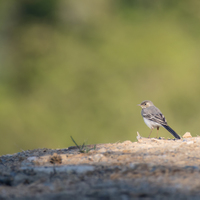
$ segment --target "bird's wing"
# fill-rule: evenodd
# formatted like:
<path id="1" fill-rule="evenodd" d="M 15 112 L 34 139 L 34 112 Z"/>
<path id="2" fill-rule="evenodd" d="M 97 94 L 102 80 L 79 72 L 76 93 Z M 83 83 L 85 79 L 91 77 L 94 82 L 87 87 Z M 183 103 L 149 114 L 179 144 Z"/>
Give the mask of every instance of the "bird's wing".
<path id="1" fill-rule="evenodd" d="M 145 117 L 147 119 L 162 125 L 167 125 L 167 122 L 164 116 L 160 111 L 158 108 L 154 107 L 155 108 L 150 107 L 148 107 L 152 109 L 143 109 L 143 114 L 142 112 L 143 117 Z"/>

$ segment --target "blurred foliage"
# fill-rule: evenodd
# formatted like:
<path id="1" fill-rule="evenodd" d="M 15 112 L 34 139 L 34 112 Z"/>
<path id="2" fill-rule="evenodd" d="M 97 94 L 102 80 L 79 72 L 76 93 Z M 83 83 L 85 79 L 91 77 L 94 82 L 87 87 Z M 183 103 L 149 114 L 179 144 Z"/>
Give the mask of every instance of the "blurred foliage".
<path id="1" fill-rule="evenodd" d="M 29 22 L 32 20 L 47 20 L 48 23 L 51 23 L 56 17 L 55 15 L 56 7 L 59 1 L 51 0 L 42 0 L 44 1 L 37 0 L 31 1 L 33 0 L 19 0 L 18 2 L 19 6 L 19 10 L 20 20 L 22 22 L 24 21 L 28 23 Z"/>
<path id="2" fill-rule="evenodd" d="M 150 130 L 144 123 L 140 114 L 141 110 L 137 104 L 144 100 L 152 100 L 157 107 L 163 112 L 170 126 L 182 136 L 188 130 L 194 136 L 198 135 L 198 130 L 200 118 L 199 94 L 200 88 L 200 62 L 199 57 L 200 29 L 199 25 L 200 17 L 198 9 L 199 2 L 195 0 L 188 1 L 184 0 L 180 1 L 164 0 L 159 1 L 135 0 L 114 0 L 90 1 L 58 0 L 28 1 L 22 0 L 16 1 L 9 0 L 0 2 L 0 114 L 0 131 L 1 137 L 0 154 L 11 153 L 34 148 L 65 148 L 73 144 L 70 138 L 71 134 L 80 143 L 85 140 L 92 144 L 96 143 L 113 142 L 128 140 L 135 141 L 137 131 L 144 136 L 148 136 Z M 160 129 L 159 137 L 173 137 L 166 130 Z M 152 137 L 156 135 L 156 131 L 152 133 Z"/>

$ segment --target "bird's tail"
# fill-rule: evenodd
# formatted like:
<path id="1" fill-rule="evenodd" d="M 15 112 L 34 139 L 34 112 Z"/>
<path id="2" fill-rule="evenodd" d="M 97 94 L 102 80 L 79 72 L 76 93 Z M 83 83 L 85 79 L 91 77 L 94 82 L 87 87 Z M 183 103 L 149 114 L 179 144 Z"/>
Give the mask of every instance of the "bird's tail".
<path id="1" fill-rule="evenodd" d="M 171 128 L 167 125 L 162 125 L 165 129 L 169 131 L 175 138 L 180 139 L 181 139 L 179 135 Z"/>

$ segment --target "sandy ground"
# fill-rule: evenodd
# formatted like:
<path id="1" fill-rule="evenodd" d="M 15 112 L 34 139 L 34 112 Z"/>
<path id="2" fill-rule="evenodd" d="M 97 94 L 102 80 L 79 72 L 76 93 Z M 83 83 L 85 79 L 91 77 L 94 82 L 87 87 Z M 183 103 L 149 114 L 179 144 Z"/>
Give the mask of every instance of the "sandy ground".
<path id="1" fill-rule="evenodd" d="M 150 138 L 142 138 L 138 133 L 137 142 L 126 141 L 122 143 L 106 144 L 98 144 L 95 150 L 90 150 L 89 153 L 80 153 L 77 147 L 71 147 L 64 149 L 38 149 L 25 151 L 10 155 L 5 155 L 0 157 L 0 199 L 18 199 L 26 200 L 39 199 L 50 200 L 79 199 L 83 200 L 87 199 L 112 200 L 123 199 L 121 200 L 136 199 L 200 199 L 200 137 L 193 137 L 186 135 L 180 140 L 170 140 Z M 92 148 L 93 144 L 87 147 Z"/>

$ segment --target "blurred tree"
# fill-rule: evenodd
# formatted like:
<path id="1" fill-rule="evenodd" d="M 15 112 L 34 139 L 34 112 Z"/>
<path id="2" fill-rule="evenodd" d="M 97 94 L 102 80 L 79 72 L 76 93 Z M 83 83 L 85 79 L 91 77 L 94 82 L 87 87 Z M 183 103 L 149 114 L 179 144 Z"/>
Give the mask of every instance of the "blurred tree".
<path id="1" fill-rule="evenodd" d="M 59 4 L 59 0 L 19 0 L 18 3 L 19 11 L 20 15 L 20 19 L 22 22 L 26 22 L 30 23 L 30 20 L 37 20 L 39 21 L 44 20 L 48 23 L 51 23 L 55 21 L 56 19 L 56 13 L 57 7 Z"/>
<path id="2" fill-rule="evenodd" d="M 10 57 L 13 63 L 8 71 L 8 79 L 13 92 L 15 91 L 20 94 L 26 94 L 30 92 L 34 87 L 35 83 L 41 80 L 41 67 L 38 63 L 41 57 L 45 55 L 52 47 L 53 41 L 51 30 L 55 23 L 57 18 L 56 15 L 57 6 L 59 5 L 59 0 L 42 0 L 44 1 L 37 0 L 31 1 L 33 0 L 20 0 L 16 3 L 15 16 L 15 26 L 12 27 L 12 33 L 10 36 L 10 41 L 12 41 L 11 51 L 12 53 Z"/>

